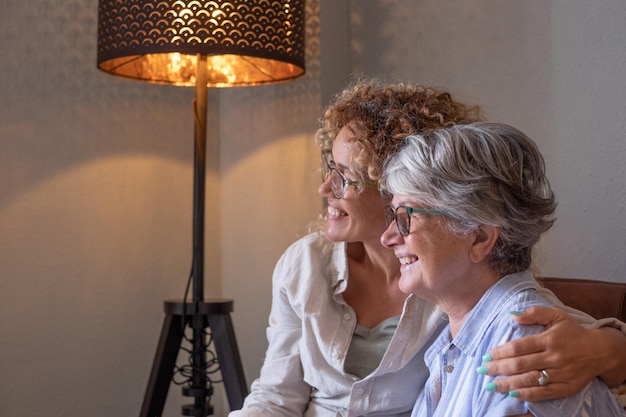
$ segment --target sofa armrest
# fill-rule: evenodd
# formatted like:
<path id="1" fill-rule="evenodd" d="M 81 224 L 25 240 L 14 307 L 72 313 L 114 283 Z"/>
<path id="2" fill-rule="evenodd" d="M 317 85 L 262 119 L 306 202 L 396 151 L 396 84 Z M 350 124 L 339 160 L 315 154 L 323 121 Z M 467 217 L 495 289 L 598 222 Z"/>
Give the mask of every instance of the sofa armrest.
<path id="1" fill-rule="evenodd" d="M 621 283 L 584 279 L 549 277 L 538 277 L 537 280 L 540 284 L 552 291 L 564 304 L 584 312 L 597 319 L 612 317 L 617 318 L 623 322 L 626 322 L 626 283 Z"/>

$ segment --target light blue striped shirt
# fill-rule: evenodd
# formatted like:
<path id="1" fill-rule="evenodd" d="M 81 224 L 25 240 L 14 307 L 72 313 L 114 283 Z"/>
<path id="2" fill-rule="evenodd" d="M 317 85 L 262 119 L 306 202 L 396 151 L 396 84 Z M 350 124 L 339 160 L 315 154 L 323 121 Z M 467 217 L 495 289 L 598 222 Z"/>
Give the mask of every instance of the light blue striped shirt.
<path id="1" fill-rule="evenodd" d="M 425 361 L 430 371 L 430 376 L 418 397 L 411 417 L 493 417 L 512 416 L 529 412 L 538 417 L 617 417 L 626 415 L 605 385 L 596 378 L 580 394 L 562 399 L 536 402 L 523 402 L 502 393 L 487 392 L 484 387 L 496 377 L 478 375 L 475 369 L 482 364 L 482 357 L 489 349 L 514 339 L 543 331 L 543 326 L 523 326 L 515 324 L 508 311 L 522 311 L 533 305 L 550 305 L 536 293 L 531 273 L 525 272 L 507 276 L 498 281 L 487 291 L 468 315 L 455 338 L 451 340 L 449 327 L 445 328 L 425 354 Z"/>

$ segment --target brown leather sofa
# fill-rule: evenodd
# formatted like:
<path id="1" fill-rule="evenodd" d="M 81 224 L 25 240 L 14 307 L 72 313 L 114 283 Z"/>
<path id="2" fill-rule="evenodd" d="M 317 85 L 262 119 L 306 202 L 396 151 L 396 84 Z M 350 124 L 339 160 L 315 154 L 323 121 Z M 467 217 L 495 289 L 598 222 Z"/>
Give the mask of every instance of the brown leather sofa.
<path id="1" fill-rule="evenodd" d="M 586 313 L 597 319 L 609 317 L 615 317 L 626 323 L 626 283 L 621 283 L 584 279 L 549 277 L 540 277 L 536 279 L 545 287 L 551 290 L 563 303 Z"/>

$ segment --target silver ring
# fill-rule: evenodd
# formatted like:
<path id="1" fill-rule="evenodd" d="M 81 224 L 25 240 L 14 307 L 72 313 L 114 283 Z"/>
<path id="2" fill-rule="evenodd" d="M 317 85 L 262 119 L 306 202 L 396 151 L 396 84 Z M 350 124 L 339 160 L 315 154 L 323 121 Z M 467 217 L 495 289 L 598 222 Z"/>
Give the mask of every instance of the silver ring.
<path id="1" fill-rule="evenodd" d="M 546 370 L 544 369 L 543 369 L 539 371 L 540 373 L 540 377 L 539 375 L 538 382 L 539 386 L 547 386 L 550 382 L 550 378 Z"/>

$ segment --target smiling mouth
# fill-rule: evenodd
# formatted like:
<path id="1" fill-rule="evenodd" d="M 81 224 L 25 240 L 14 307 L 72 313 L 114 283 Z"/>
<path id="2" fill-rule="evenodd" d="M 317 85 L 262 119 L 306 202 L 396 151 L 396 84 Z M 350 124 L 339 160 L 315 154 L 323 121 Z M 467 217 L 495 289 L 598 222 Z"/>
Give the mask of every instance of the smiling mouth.
<path id="1" fill-rule="evenodd" d="M 346 216 L 347 214 L 334 208 L 330 206 L 328 206 L 327 211 L 329 216 L 331 217 L 335 217 Z"/>
<path id="2" fill-rule="evenodd" d="M 418 258 L 414 256 L 406 256 L 398 258 L 402 266 L 403 265 L 408 265 L 418 261 Z"/>

